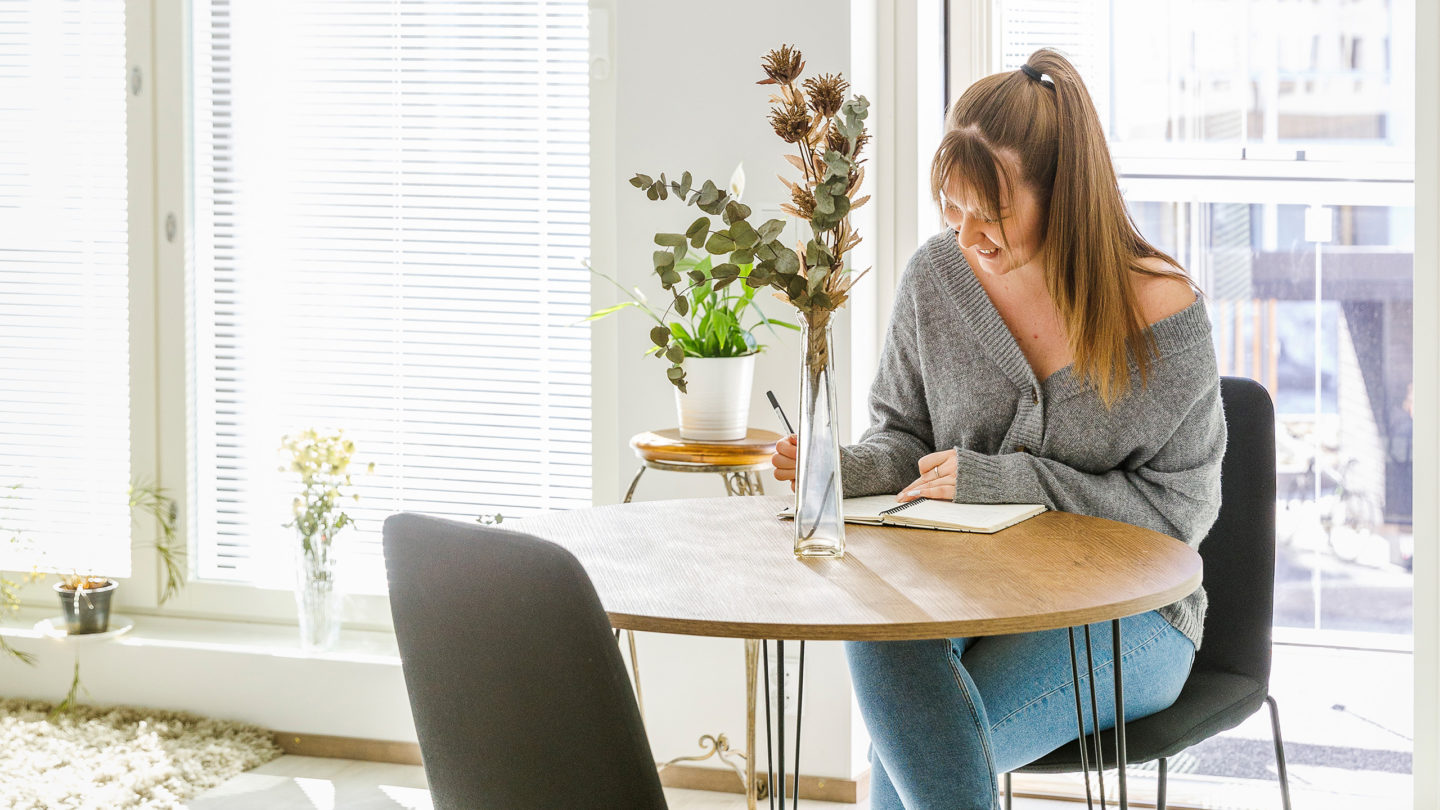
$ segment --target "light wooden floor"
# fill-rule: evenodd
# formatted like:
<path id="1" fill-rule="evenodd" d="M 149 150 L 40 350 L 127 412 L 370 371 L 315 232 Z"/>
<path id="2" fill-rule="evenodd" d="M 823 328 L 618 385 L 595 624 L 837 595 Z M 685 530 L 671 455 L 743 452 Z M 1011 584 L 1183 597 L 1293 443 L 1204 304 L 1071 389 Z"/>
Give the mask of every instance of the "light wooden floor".
<path id="1" fill-rule="evenodd" d="M 246 773 L 186 803 L 193 810 L 430 810 L 431 806 L 422 767 L 287 755 Z M 674 789 L 664 790 L 671 810 L 744 810 L 745 799 L 737 794 Z M 1071 810 L 1082 805 L 1018 798 L 1013 806 L 1018 810 Z M 805 810 L 866 810 L 867 802 L 854 805 L 802 800 L 798 805 Z"/>

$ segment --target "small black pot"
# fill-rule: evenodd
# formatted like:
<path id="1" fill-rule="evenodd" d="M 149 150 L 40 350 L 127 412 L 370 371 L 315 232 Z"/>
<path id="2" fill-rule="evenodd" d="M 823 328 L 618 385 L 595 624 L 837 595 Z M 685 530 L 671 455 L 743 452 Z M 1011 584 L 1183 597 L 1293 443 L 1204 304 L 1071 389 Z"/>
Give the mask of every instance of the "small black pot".
<path id="1" fill-rule="evenodd" d="M 111 598 L 119 583 L 113 580 L 108 580 L 106 585 L 98 588 L 87 588 L 79 591 L 64 589 L 58 582 L 54 587 L 60 598 L 61 607 L 68 633 L 72 635 L 102 633 L 107 631 L 110 619 Z"/>

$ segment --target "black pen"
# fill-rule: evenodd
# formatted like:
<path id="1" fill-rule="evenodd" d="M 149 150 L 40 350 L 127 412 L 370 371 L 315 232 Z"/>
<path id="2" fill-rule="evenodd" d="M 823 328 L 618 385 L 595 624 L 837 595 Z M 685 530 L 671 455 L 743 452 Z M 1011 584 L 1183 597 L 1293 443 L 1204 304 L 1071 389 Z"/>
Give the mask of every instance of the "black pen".
<path id="1" fill-rule="evenodd" d="M 788 434 L 793 434 L 794 431 L 776 398 L 772 391 L 767 390 L 766 395 L 780 420 L 783 424 Z"/>

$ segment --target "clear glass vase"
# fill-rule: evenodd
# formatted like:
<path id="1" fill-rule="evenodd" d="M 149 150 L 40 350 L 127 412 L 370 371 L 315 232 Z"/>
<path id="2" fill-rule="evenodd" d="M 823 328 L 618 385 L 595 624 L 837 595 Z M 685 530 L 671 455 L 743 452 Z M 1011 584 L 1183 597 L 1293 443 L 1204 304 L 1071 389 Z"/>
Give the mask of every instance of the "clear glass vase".
<path id="1" fill-rule="evenodd" d="M 300 549 L 296 563 L 296 598 L 302 647 L 307 651 L 329 650 L 337 641 L 341 623 L 341 594 L 336 588 L 334 563 L 328 544 L 317 542 L 312 543 L 312 550 Z"/>
<path id="2" fill-rule="evenodd" d="M 813 325 L 808 318 L 802 318 L 802 342 L 805 352 L 801 365 L 801 403 L 795 513 L 795 555 L 801 557 L 839 558 L 844 556 L 844 526 L 841 506 L 842 494 L 834 366 L 831 350 L 832 344 L 828 313 L 822 313 L 825 319 L 822 325 Z"/>

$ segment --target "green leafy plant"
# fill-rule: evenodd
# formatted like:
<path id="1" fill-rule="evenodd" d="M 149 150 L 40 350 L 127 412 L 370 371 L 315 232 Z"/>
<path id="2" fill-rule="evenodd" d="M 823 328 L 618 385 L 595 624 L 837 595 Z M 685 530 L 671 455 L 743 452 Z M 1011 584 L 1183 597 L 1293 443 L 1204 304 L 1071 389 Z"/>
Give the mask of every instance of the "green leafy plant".
<path id="1" fill-rule="evenodd" d="M 664 312 L 656 311 L 638 287 L 627 290 L 611 277 L 592 268 L 592 272 L 608 281 L 630 299 L 592 314 L 585 321 L 594 321 L 628 308 L 641 310 L 660 328 L 668 329 L 672 338 L 665 346 L 653 345 L 645 354 L 660 354 L 675 368 L 680 367 L 685 357 L 704 358 L 741 357 L 761 351 L 766 347 L 756 339 L 756 331 L 763 327 L 778 339 L 777 326 L 798 331 L 798 325 L 769 317 L 755 299 L 756 287 L 742 284 L 726 288 L 729 283 L 715 277 L 715 268 L 723 265 L 730 256 L 708 254 L 701 246 L 694 253 L 682 248 L 673 270 L 697 282 L 681 293 Z M 729 185 L 729 197 L 738 202 L 744 187 L 743 166 L 737 166 Z M 753 270 L 753 260 L 738 264 L 738 278 L 743 282 Z M 686 390 L 683 375 L 670 377 L 682 391 Z"/>
<path id="2" fill-rule="evenodd" d="M 162 605 L 179 593 L 185 583 L 186 569 L 185 565 L 186 549 L 177 539 L 178 509 L 176 501 L 168 495 L 166 490 L 154 483 L 146 481 L 133 481 L 129 489 L 128 503 L 133 517 L 137 512 L 150 514 L 160 534 L 151 546 L 156 550 L 164 569 L 164 585 L 158 601 Z"/>
<path id="3" fill-rule="evenodd" d="M 842 76 L 827 74 L 798 83 L 805 64 L 800 52 L 785 44 L 761 61 L 766 77 L 757 83 L 777 86 L 768 120 L 778 137 L 798 150 L 784 158 L 802 174 L 799 183 L 782 178 L 792 197 L 781 209 L 810 223 L 811 238 L 791 249 L 778 241 L 786 223 L 776 218 L 755 227 L 748 221 L 753 211 L 709 179 L 695 189 L 693 175 L 686 170 L 678 181 L 638 173 L 628 181 L 652 200 L 674 199 L 697 207 L 706 215 L 693 220 L 683 233 L 656 233 L 653 270 L 673 299 L 649 334 L 657 352 L 670 363 L 666 376 L 683 391 L 685 346 L 663 320 L 671 309 L 686 316 L 697 290 L 720 291 L 737 281 L 752 289 L 769 286 L 799 311 L 810 330 L 805 362 L 813 374 L 826 365 L 829 348 L 823 336 L 833 312 L 844 304 L 854 283 L 864 274 L 851 273 L 845 257 L 861 241 L 848 216 L 870 198 L 854 198 L 865 176 L 859 155 L 868 139 L 864 125 L 869 103 L 862 95 L 846 100 L 849 85 Z M 684 263 L 690 250 L 703 250 L 708 255 L 728 259 L 704 272 Z M 723 227 L 716 228 L 715 217 L 721 217 Z"/>
<path id="4" fill-rule="evenodd" d="M 350 467 L 355 450 L 354 442 L 345 438 L 343 431 L 337 431 L 333 434 L 322 434 L 311 427 L 295 436 L 286 435 L 282 439 L 281 449 L 289 454 L 290 464 L 280 470 L 299 474 L 303 492 L 292 501 L 294 520 L 283 526 L 297 529 L 301 537 L 303 554 L 313 563 L 328 565 L 331 545 L 336 534 L 353 521 L 347 513 L 339 509 L 343 487 L 352 486 Z M 359 494 L 350 494 L 350 498 L 358 502 Z M 367 466 L 367 472 L 374 472 L 372 463 Z"/>

